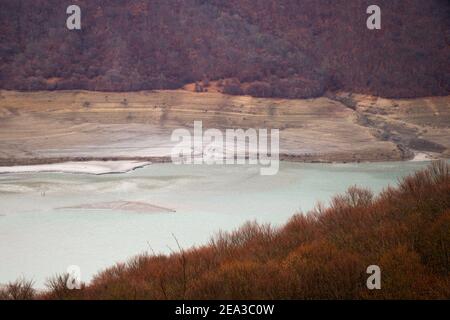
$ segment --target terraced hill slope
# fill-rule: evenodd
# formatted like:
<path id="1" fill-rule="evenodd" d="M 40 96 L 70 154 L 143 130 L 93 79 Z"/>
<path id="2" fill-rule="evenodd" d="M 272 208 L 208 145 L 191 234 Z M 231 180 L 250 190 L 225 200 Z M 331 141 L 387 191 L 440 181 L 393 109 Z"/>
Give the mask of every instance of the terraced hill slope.
<path id="1" fill-rule="evenodd" d="M 279 99 L 224 95 L 220 93 L 196 93 L 183 90 L 164 91 L 127 93 L 113 93 L 80 91 L 28 92 L 0 91 L 0 165 L 58 162 L 65 160 L 100 159 L 117 159 L 126 158 L 156 160 L 170 156 L 172 147 L 175 143 L 170 141 L 172 130 L 178 128 L 192 128 L 195 121 L 202 121 L 204 129 L 215 128 L 222 130 L 229 128 L 280 128 L 280 150 L 283 159 L 298 161 L 366 161 L 399 160 L 412 158 L 415 152 L 423 152 L 435 157 L 448 157 L 450 146 L 450 108 L 449 97 L 395 100 L 343 93 L 314 99 Z"/>

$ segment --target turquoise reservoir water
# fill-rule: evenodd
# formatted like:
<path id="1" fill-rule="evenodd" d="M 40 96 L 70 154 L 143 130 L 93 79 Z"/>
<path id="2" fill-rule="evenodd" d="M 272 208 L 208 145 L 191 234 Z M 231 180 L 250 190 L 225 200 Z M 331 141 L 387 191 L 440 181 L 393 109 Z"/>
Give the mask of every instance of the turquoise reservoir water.
<path id="1" fill-rule="evenodd" d="M 283 162 L 276 176 L 260 176 L 258 167 L 246 166 L 179 166 L 171 164 L 152 165 L 126 174 L 96 176 L 90 175 L 54 173 L 14 174 L 0 175 L 0 284 L 22 277 L 35 280 L 36 287 L 42 288 L 47 278 L 52 275 L 64 273 L 69 265 L 78 265 L 81 269 L 83 281 L 89 281 L 97 272 L 118 262 L 122 262 L 139 253 L 151 251 L 166 252 L 177 248 L 173 233 L 184 248 L 205 243 L 219 230 L 232 230 L 250 220 L 277 225 L 285 223 L 294 213 L 311 209 L 317 201 L 327 202 L 334 194 L 343 192 L 351 185 L 368 187 L 377 193 L 389 185 L 396 185 L 398 179 L 426 166 L 427 162 L 409 162 L 342 164 L 304 164 Z M 87 209 L 90 205 L 123 202 L 142 202 L 175 210 L 171 213 L 163 210 L 150 213 L 129 211 L 122 208 L 108 209 Z"/>

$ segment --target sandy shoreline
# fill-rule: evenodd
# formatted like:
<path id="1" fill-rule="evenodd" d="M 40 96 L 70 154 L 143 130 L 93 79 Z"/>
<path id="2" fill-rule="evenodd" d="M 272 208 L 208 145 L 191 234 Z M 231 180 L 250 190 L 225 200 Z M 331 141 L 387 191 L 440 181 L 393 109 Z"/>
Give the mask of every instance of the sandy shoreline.
<path id="1" fill-rule="evenodd" d="M 15 173 L 35 173 L 44 172 L 51 173 L 55 172 L 79 174 L 91 174 L 96 175 L 120 173 L 126 173 L 151 164 L 151 162 L 145 161 L 72 161 L 70 162 L 66 162 L 42 164 L 8 166 L 0 167 L 0 174 Z"/>
<path id="2" fill-rule="evenodd" d="M 162 157 L 127 157 L 79 158 L 41 158 L 19 159 L 0 159 L 0 174 L 15 173 L 24 173 L 55 172 L 81 174 L 91 174 L 96 175 L 120 173 L 125 173 L 156 163 L 172 163 L 171 157 Z M 390 159 L 381 158 L 379 159 L 361 159 L 347 160 L 344 154 L 340 159 L 339 155 L 330 156 L 328 155 L 301 155 L 281 154 L 279 158 L 280 161 L 311 163 L 361 163 L 390 161 Z M 416 153 L 413 157 L 402 160 L 405 161 L 429 161 L 434 159 L 431 155 L 423 153 Z M 397 159 L 391 159 L 391 161 L 400 161 Z"/>
<path id="3" fill-rule="evenodd" d="M 131 167 L 135 169 L 134 164 L 138 166 L 147 165 L 153 163 L 172 163 L 171 156 L 113 156 L 91 157 L 84 156 L 82 157 L 52 157 L 20 158 L 0 158 L 0 174 L 10 171 L 21 170 L 26 170 L 25 166 L 46 169 L 47 166 L 57 166 L 70 163 L 77 168 L 81 166 L 80 163 L 89 163 L 103 167 L 108 167 L 110 163 L 128 163 Z M 300 153 L 292 154 L 283 153 L 279 154 L 279 160 L 283 161 L 309 163 L 348 163 L 371 162 L 398 161 L 412 161 L 433 160 L 433 155 L 422 153 L 406 153 L 401 157 L 393 157 L 387 154 L 373 155 L 375 154 L 351 154 L 347 152 L 336 153 L 312 154 L 308 153 L 304 154 Z M 119 173 L 125 170 L 119 169 Z M 131 169 L 125 169 L 126 172 Z"/>

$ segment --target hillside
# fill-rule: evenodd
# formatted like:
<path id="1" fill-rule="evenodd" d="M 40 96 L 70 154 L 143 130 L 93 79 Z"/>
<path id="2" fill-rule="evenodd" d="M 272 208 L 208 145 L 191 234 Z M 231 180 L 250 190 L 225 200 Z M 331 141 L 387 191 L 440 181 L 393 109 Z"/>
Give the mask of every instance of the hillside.
<path id="1" fill-rule="evenodd" d="M 0 4 L 0 88 L 12 90 L 48 90 L 79 89 L 109 91 L 129 91 L 179 88 L 188 83 L 199 81 L 221 80 L 221 90 L 231 94 L 245 94 L 261 97 L 303 98 L 321 96 L 326 90 L 340 90 L 394 98 L 445 95 L 450 93 L 449 65 L 450 53 L 449 3 L 445 0 L 376 1 L 382 9 L 382 30 L 369 31 L 366 27 L 366 9 L 372 2 L 363 0 L 342 1 L 290 0 L 169 0 L 136 1 L 90 0 L 2 0 Z M 78 4 L 82 10 L 82 31 L 70 31 L 65 28 L 66 8 L 72 4 Z"/>
<path id="2" fill-rule="evenodd" d="M 396 188 L 388 188 L 376 197 L 368 190 L 351 187 L 346 194 L 335 196 L 329 208 L 319 206 L 307 215 L 295 215 L 285 226 L 278 228 L 251 223 L 232 233 L 220 233 L 212 239 L 209 245 L 175 252 L 169 256 L 143 254 L 126 263 L 120 263 L 98 274 L 91 283 L 79 290 L 71 291 L 66 288 L 66 276 L 50 279 L 48 292 L 36 295 L 29 282 L 21 281 L 11 284 L 0 291 L 0 299 L 241 299 L 450 299 L 450 262 L 448 253 L 450 248 L 450 177 L 448 164 L 436 162 L 426 170 L 419 172 L 402 180 Z M 381 269 L 381 290 L 370 291 L 366 287 L 366 268 L 370 265 L 378 265 Z"/>

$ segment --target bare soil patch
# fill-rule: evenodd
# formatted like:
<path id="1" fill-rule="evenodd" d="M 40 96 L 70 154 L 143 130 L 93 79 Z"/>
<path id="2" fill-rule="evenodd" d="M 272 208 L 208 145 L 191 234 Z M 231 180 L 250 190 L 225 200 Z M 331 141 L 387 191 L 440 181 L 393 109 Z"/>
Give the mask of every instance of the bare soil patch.
<path id="1" fill-rule="evenodd" d="M 197 93 L 184 90 L 165 91 L 122 93 L 75 91 L 53 91 L 31 92 L 0 91 L 0 165 L 55 163 L 60 161 L 117 160 L 132 159 L 166 161 L 174 144 L 170 139 L 172 131 L 177 128 L 192 128 L 194 121 L 203 121 L 204 128 L 215 128 L 223 130 L 230 128 L 273 128 L 280 129 L 281 158 L 285 160 L 313 162 L 330 162 L 401 160 L 412 158 L 412 152 L 407 152 L 410 146 L 405 141 L 410 139 L 413 146 L 425 146 L 429 150 L 448 157 L 449 137 L 449 97 L 408 100 L 390 100 L 351 95 L 354 107 L 350 108 L 335 96 L 312 99 L 271 99 L 224 95 L 218 92 Z"/>

